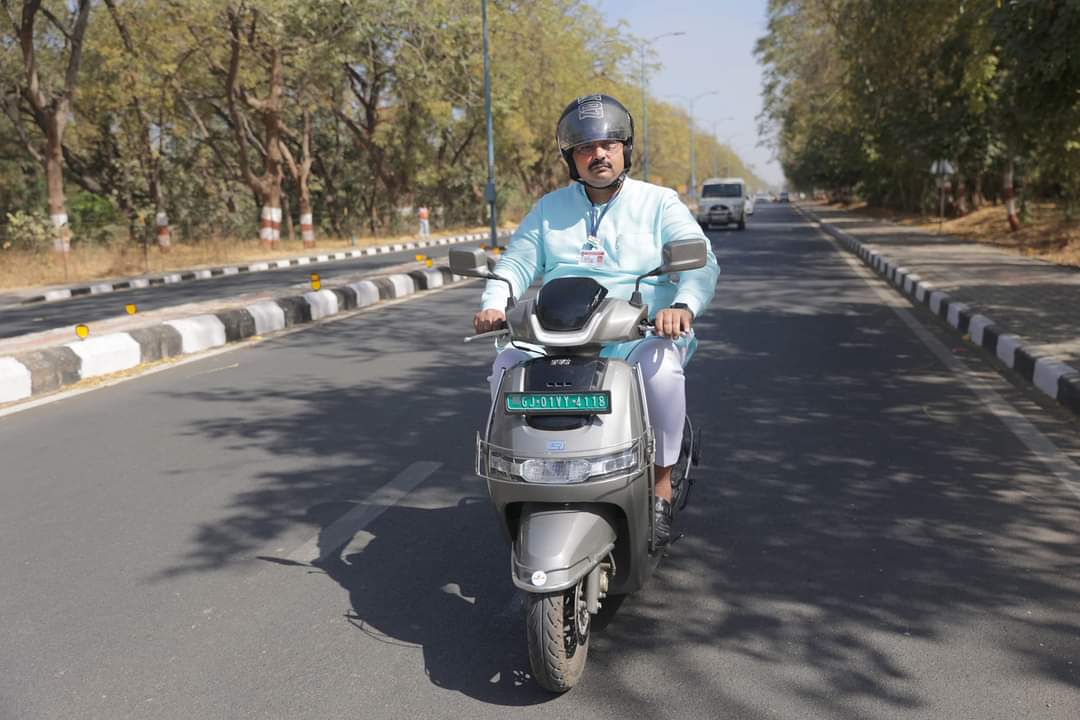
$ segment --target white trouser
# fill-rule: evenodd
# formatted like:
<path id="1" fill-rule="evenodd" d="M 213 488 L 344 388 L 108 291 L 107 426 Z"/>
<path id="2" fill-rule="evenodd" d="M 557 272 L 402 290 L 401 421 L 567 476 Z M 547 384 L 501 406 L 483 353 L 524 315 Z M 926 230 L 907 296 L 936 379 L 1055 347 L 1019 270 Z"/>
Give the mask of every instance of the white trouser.
<path id="1" fill-rule="evenodd" d="M 655 435 L 656 447 L 656 464 L 662 467 L 672 466 L 677 462 L 680 451 L 686 411 L 683 349 L 670 340 L 658 337 L 649 337 L 639 343 L 627 358 L 628 362 L 637 365 L 642 376 L 651 424 Z M 510 347 L 497 354 L 489 379 L 492 401 L 495 402 L 499 381 L 504 371 L 535 356 L 529 353 Z"/>

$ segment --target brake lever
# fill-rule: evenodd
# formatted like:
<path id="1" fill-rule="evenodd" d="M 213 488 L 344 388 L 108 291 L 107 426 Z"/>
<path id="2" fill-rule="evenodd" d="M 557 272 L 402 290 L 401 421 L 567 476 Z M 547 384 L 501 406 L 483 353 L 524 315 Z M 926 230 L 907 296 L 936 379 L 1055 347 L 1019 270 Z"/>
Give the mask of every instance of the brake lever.
<path id="1" fill-rule="evenodd" d="M 642 337 L 667 337 L 657 335 L 654 322 L 652 321 L 644 321 L 639 324 L 639 330 L 641 333 Z M 680 338 L 687 337 L 691 331 L 681 331 L 679 335 Z"/>
<path id="2" fill-rule="evenodd" d="M 509 328 L 502 328 L 500 329 L 486 332 L 463 338 L 465 343 L 469 343 L 477 340 L 489 338 L 495 338 L 503 336 L 508 336 L 512 333 Z"/>

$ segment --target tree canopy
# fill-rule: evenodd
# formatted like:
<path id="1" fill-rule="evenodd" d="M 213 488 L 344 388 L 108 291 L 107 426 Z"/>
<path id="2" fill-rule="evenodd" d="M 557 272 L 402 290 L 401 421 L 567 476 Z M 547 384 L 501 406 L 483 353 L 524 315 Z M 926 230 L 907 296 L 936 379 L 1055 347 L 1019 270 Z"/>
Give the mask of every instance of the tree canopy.
<path id="1" fill-rule="evenodd" d="M 795 185 L 843 195 L 860 194 L 875 203 L 907 210 L 921 210 L 937 202 L 932 163 L 944 159 L 954 167 L 961 211 L 968 197 L 978 204 L 987 194 L 1009 197 L 1015 168 L 1026 192 L 1054 198 L 1075 209 L 1080 190 L 1080 4 L 1073 0 L 925 0 L 921 2 L 842 0 L 770 0 L 768 30 L 755 49 L 766 70 L 762 125 L 773 138 L 785 174 Z"/>
<path id="2" fill-rule="evenodd" d="M 55 213 L 56 202 L 70 214 L 76 242 L 95 224 L 126 225 L 133 240 L 145 237 L 156 216 L 164 216 L 183 239 L 211 235 L 253 238 L 260 216 L 276 208 L 288 218 L 310 213 L 323 233 L 388 232 L 401 227 L 413 205 L 430 205 L 436 224 L 485 223 L 486 163 L 480 4 L 474 0 L 89 0 L 0 0 L 0 228 L 11 214 Z M 560 110 L 574 96 L 596 92 L 613 93 L 640 117 L 639 57 L 635 39 L 621 26 L 609 26 L 584 0 L 491 0 L 489 11 L 498 204 L 512 217 L 524 211 L 542 193 L 567 182 L 552 130 Z M 650 168 L 654 181 L 684 187 L 689 177 L 689 124 L 685 111 L 650 98 Z M 706 132 L 695 131 L 699 179 L 717 162 L 761 185 L 741 160 Z M 58 201 L 44 161 L 48 145 L 62 155 L 62 186 Z M 49 112 L 62 122 L 63 133 L 50 133 Z"/>

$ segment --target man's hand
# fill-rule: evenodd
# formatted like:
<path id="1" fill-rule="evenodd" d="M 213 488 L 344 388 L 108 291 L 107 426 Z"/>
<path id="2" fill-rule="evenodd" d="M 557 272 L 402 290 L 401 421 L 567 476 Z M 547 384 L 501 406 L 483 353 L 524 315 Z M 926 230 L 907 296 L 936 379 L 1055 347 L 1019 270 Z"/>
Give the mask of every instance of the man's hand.
<path id="1" fill-rule="evenodd" d="M 677 308 L 667 308 L 657 312 L 654 321 L 656 335 L 677 339 L 681 333 L 690 330 L 693 320 L 693 314 L 688 310 Z"/>
<path id="2" fill-rule="evenodd" d="M 499 329 L 505 326 L 505 312 L 495 309 L 488 309 L 478 312 L 474 317 L 474 329 L 477 334 Z"/>

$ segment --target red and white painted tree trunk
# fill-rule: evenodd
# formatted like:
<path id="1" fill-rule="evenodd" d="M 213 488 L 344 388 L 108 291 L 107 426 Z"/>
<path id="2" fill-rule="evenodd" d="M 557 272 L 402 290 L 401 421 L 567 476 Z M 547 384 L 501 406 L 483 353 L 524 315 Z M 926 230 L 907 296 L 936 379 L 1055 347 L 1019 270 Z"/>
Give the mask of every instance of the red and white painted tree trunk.
<path id="1" fill-rule="evenodd" d="M 1016 209 L 1016 204 L 1014 188 L 1014 162 L 1011 156 L 1007 162 L 1005 171 L 1003 184 L 1004 188 L 1003 194 L 1007 213 L 1007 218 L 1010 230 L 1014 232 L 1019 229 L 1020 223 Z"/>
<path id="2" fill-rule="evenodd" d="M 301 198 L 300 215 L 301 237 L 305 248 L 310 248 L 315 246 L 315 234 L 313 222 L 313 216 L 310 205 Z"/>
<path id="3" fill-rule="evenodd" d="M 169 219 L 167 213 L 163 211 L 156 212 L 155 218 L 157 242 L 162 253 L 169 253 L 171 246 Z"/>
<path id="4" fill-rule="evenodd" d="M 262 209 L 260 224 L 260 239 L 264 248 L 271 249 L 276 247 L 280 241 L 280 230 L 282 215 L 281 208 L 268 205 L 264 205 Z"/>

